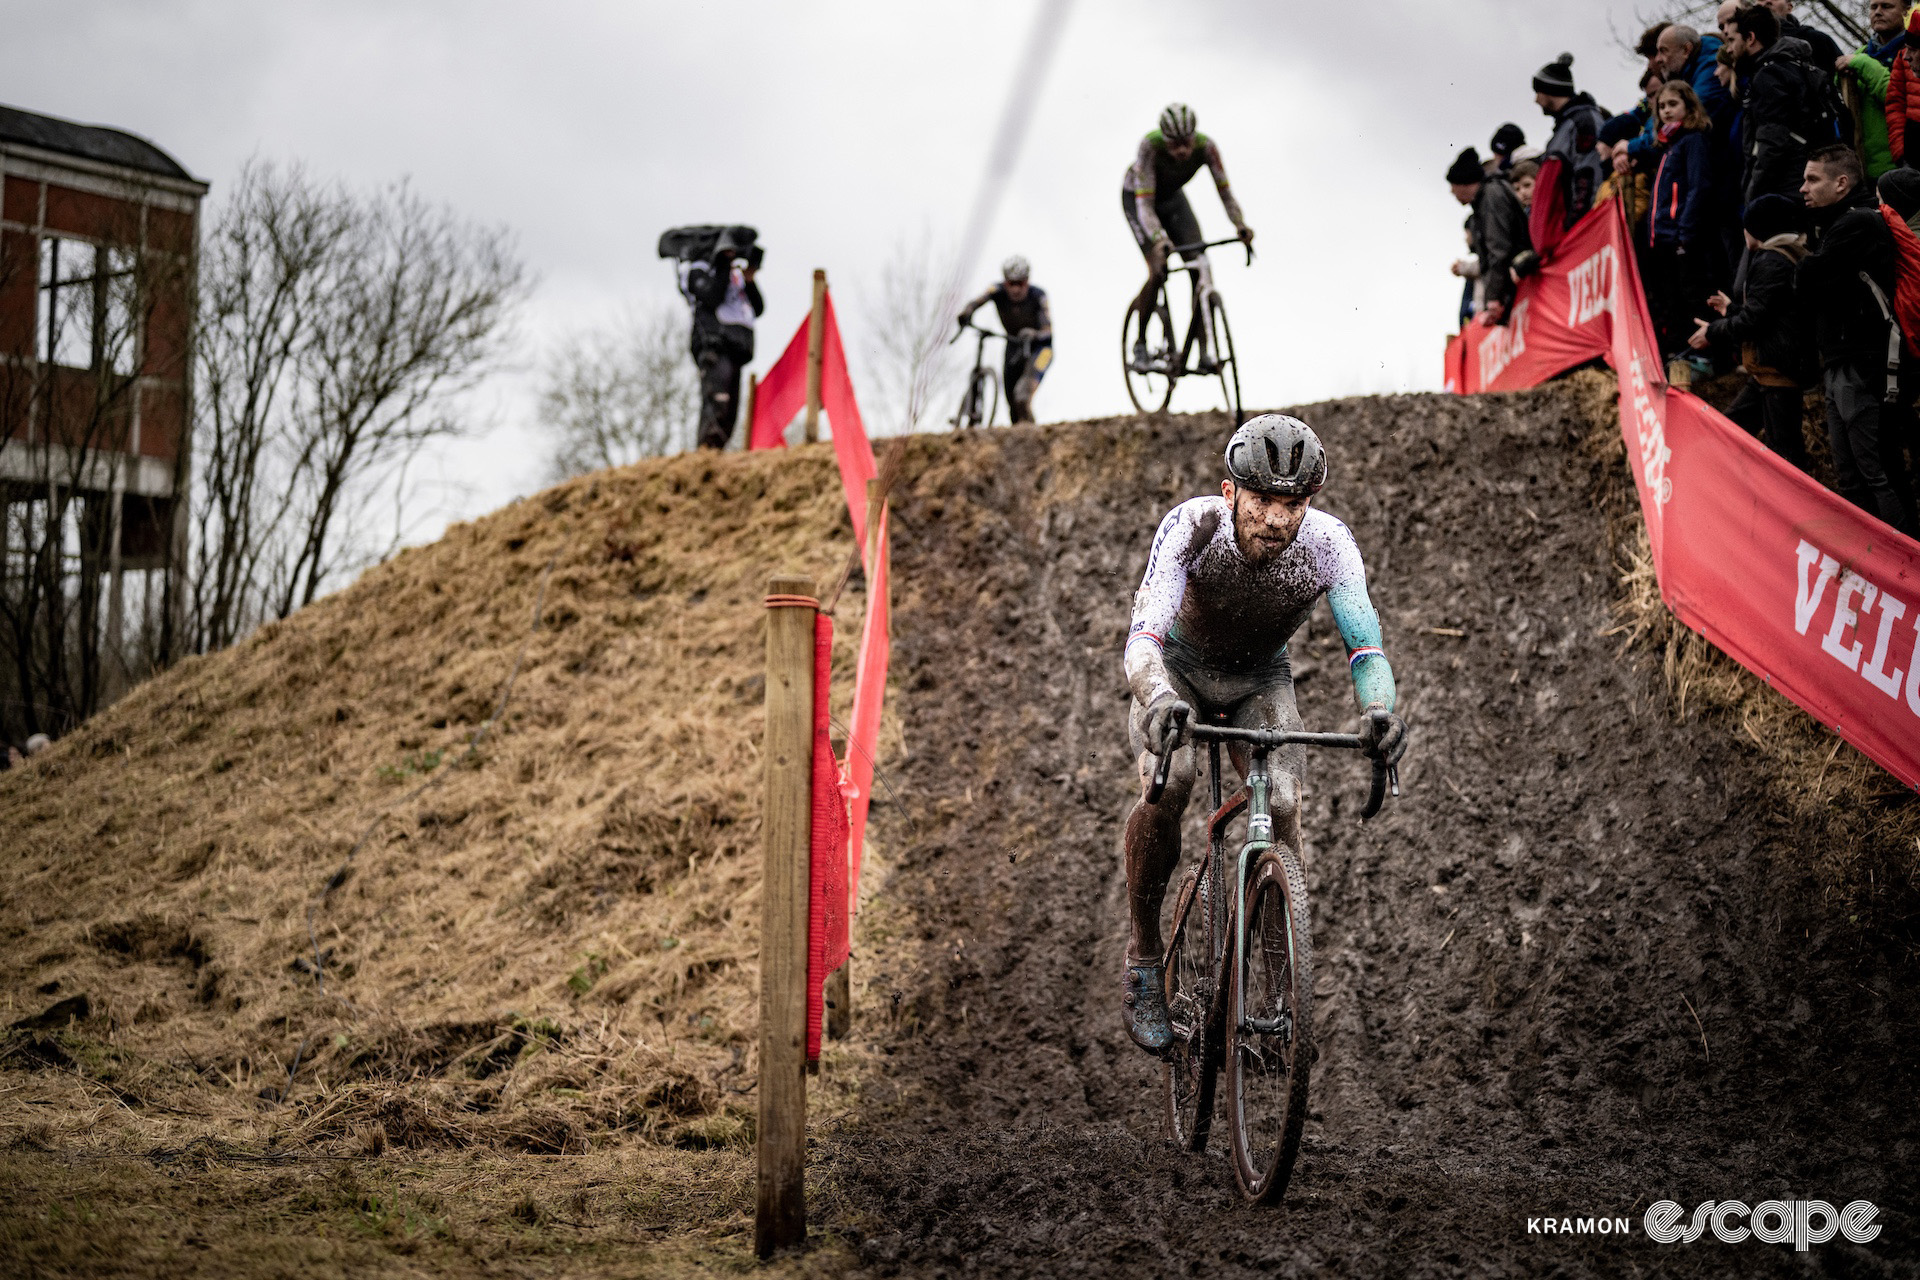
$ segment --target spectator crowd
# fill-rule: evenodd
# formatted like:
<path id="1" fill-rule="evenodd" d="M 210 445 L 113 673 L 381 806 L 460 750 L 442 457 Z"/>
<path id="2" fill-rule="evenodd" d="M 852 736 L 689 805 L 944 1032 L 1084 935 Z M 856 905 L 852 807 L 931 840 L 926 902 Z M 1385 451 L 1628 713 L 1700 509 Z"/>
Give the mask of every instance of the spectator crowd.
<path id="1" fill-rule="evenodd" d="M 1469 208 L 1461 322 L 1492 326 L 1507 323 L 1519 283 L 1551 259 L 1569 229 L 1603 200 L 1621 200 L 1632 228 L 1638 266 L 1664 358 L 1707 376 L 1741 370 L 1745 377 L 1727 415 L 1801 469 L 1810 467 L 1801 424 L 1807 391 L 1819 389 L 1837 485 L 1844 496 L 1909 535 L 1919 535 L 1911 478 L 1920 455 L 1914 403 L 1920 394 L 1920 8 L 1899 0 L 1868 0 L 1865 37 L 1851 49 L 1795 15 L 1793 0 L 1724 0 L 1711 33 L 1680 23 L 1660 23 L 1643 33 L 1636 50 L 1646 60 L 1639 101 L 1627 112 L 1612 114 L 1576 86 L 1572 54 L 1563 54 L 1536 72 L 1531 87 L 1552 128 L 1544 147 L 1529 147 L 1519 125 L 1502 124 L 1484 161 L 1475 147 L 1461 152 L 1446 174 L 1456 200 Z"/>

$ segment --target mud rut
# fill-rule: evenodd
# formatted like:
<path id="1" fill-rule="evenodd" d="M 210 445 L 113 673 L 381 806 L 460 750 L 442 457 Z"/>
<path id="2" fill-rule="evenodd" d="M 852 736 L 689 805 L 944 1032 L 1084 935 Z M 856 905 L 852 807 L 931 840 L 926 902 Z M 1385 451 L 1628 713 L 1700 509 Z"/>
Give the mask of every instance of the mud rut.
<path id="1" fill-rule="evenodd" d="M 1792 865 L 1800 832 L 1769 805 L 1764 782 L 1723 726 L 1675 722 L 1655 674 L 1618 657 L 1601 495 L 1618 485 L 1572 445 L 1591 425 L 1568 390 L 1524 397 L 1355 399 L 1311 410 L 1335 457 L 1324 505 L 1352 525 L 1365 552 L 1415 743 L 1385 820 L 1360 828 L 1363 765 L 1331 752 L 1312 761 L 1306 800 L 1321 1051 L 1304 1151 L 1283 1208 L 1252 1210 L 1238 1204 L 1221 1132 L 1205 1156 L 1177 1156 L 1161 1138 L 1157 1066 L 1125 1041 L 1116 998 L 1123 939 L 1118 829 L 1131 797 L 1119 655 L 1129 600 L 1159 515 L 1181 498 L 1217 489 L 1218 417 L 999 431 L 916 457 L 896 520 L 896 674 L 907 754 L 892 769 L 914 829 L 894 810 L 875 810 L 881 838 L 902 854 L 887 894 L 920 929 L 912 971 L 869 972 L 862 1025 L 888 1058 L 859 1123 L 818 1139 L 814 1167 L 835 1188 L 833 1221 L 874 1275 L 1749 1274 L 1805 1268 L 1840 1275 L 1919 1274 L 1913 973 L 1889 945 L 1857 942 Z M 1653 1245 L 1637 1221 L 1653 1199 L 1871 1198 L 1887 1227 L 1874 1246 Z M 1346 726 L 1354 713 L 1342 654 L 1324 608 L 1294 647 L 1307 726 Z M 1525 1218 L 1551 1214 L 1629 1215 L 1630 1240 L 1528 1236 Z"/>

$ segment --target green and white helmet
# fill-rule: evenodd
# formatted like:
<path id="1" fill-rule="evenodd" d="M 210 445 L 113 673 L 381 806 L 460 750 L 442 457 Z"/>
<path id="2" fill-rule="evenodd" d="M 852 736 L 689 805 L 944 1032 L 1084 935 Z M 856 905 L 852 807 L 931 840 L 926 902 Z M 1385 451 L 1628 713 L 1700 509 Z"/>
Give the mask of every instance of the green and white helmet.
<path id="1" fill-rule="evenodd" d="M 1262 414 L 1251 419 L 1237 429 L 1224 452 L 1227 470 L 1234 484 L 1264 493 L 1285 496 L 1310 496 L 1320 491 L 1328 478 L 1328 465 L 1325 450 L 1314 431 L 1300 419 L 1280 414 Z"/>
<path id="2" fill-rule="evenodd" d="M 1192 139 L 1196 133 L 1197 125 L 1195 113 L 1187 104 L 1175 102 L 1167 106 L 1159 116 L 1159 131 L 1167 141 L 1182 142 Z"/>

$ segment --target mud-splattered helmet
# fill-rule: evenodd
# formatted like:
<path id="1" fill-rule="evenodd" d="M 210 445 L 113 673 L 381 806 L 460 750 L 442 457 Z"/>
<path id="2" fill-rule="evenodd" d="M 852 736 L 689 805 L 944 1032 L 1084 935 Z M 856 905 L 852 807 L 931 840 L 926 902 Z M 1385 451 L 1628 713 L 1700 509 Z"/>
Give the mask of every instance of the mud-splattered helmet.
<path id="1" fill-rule="evenodd" d="M 1225 458 L 1228 474 L 1235 484 L 1263 493 L 1286 496 L 1310 496 L 1320 491 L 1328 477 L 1328 464 L 1324 448 L 1314 431 L 1300 419 L 1280 414 L 1262 414 L 1251 419 L 1237 429 L 1226 448 Z"/>
<path id="2" fill-rule="evenodd" d="M 1195 112 L 1185 103 L 1172 103 L 1165 108 L 1159 118 L 1159 130 L 1167 142 L 1180 143 L 1189 141 L 1195 136 L 1197 125 Z"/>
<path id="3" fill-rule="evenodd" d="M 1003 280 L 1012 283 L 1024 283 L 1030 280 L 1030 265 L 1024 257 L 1016 254 L 1006 259 L 1001 268 Z"/>

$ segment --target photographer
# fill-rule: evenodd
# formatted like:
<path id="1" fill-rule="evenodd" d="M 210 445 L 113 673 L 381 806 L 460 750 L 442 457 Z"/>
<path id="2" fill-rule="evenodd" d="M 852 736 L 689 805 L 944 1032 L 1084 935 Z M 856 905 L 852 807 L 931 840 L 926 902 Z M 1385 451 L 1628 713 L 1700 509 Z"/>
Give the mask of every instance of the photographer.
<path id="1" fill-rule="evenodd" d="M 742 368 L 754 357 L 754 322 L 765 306 L 753 277 L 764 255 L 750 227 L 695 227 L 669 232 L 661 238 L 664 257 L 671 243 L 678 261 L 679 288 L 692 310 L 693 324 L 690 349 L 701 375 L 701 405 L 698 446 L 723 450 L 732 437 L 738 416 Z"/>

